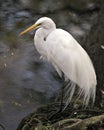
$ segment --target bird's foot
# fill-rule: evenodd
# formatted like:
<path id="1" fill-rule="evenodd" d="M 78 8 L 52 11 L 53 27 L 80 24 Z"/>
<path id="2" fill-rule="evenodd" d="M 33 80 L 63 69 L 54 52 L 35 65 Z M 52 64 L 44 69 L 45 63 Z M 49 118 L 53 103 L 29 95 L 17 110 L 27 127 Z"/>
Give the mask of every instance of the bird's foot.
<path id="1" fill-rule="evenodd" d="M 53 122 L 59 118 L 61 118 L 62 114 L 62 109 L 58 109 L 56 112 L 51 115 L 48 119 L 49 120 L 52 122 Z"/>

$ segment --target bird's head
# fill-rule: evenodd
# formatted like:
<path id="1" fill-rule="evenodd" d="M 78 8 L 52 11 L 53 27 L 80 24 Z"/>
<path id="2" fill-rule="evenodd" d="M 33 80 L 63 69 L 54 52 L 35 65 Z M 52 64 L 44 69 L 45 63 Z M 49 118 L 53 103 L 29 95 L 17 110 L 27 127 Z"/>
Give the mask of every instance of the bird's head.
<path id="1" fill-rule="evenodd" d="M 28 32 L 32 30 L 35 30 L 37 28 L 43 28 L 48 30 L 53 29 L 57 28 L 56 27 L 56 26 L 52 19 L 47 17 L 43 17 L 39 19 L 38 19 L 35 24 L 34 24 L 25 30 L 20 33 L 19 36 L 23 35 Z"/>

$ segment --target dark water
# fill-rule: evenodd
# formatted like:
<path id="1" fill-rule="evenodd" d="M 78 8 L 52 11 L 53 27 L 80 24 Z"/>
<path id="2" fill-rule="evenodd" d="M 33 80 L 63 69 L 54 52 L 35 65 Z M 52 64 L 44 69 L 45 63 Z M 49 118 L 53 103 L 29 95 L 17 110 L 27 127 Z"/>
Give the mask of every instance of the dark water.
<path id="1" fill-rule="evenodd" d="M 83 38 L 90 29 L 93 21 L 94 17 L 96 17 L 96 13 L 90 14 L 79 14 L 69 9 L 64 9 L 63 3 L 59 1 L 50 2 L 44 0 L 43 2 L 39 1 L 35 1 L 35 3 L 31 4 L 33 1 L 27 1 L 22 0 L 16 1 L 9 0 L 5 0 L 0 2 L 0 124 L 4 125 L 7 130 L 15 130 L 17 127 L 21 119 L 29 113 L 33 111 L 38 107 L 43 104 L 45 104 L 50 101 L 50 98 L 54 96 L 60 87 L 60 83 L 56 76 L 55 77 L 56 73 L 51 65 L 39 59 L 39 55 L 35 49 L 33 43 L 33 39 L 34 31 L 22 37 L 18 37 L 19 32 L 28 26 L 32 24 L 40 17 L 44 16 L 48 16 L 52 18 L 57 24 L 57 26 L 67 30 L 80 42 L 81 42 Z M 84 6 L 87 7 L 87 5 Z"/>

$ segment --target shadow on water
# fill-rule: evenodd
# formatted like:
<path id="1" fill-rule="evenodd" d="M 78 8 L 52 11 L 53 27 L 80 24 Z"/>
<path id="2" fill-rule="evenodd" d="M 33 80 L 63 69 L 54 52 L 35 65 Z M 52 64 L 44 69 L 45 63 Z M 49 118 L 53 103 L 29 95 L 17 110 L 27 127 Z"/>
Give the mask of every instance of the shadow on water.
<path id="1" fill-rule="evenodd" d="M 53 73 L 56 73 L 50 64 L 44 62 L 39 59 L 39 55 L 35 49 L 33 42 L 33 34 L 24 36 L 20 38 L 18 36 L 19 32 L 25 28 L 30 25 L 38 18 L 44 15 L 53 18 L 57 22 L 59 26 L 69 31 L 80 41 L 85 34 L 89 31 L 91 26 L 91 22 L 96 15 L 96 14 L 89 16 L 86 15 L 86 17 L 83 15 L 79 17 L 76 13 L 72 12 L 67 9 L 63 11 L 63 3 L 58 1 L 53 3 L 51 8 L 49 8 L 49 1 L 38 2 L 38 0 L 34 5 L 35 7 L 33 11 L 33 5 L 30 3 L 34 1 L 32 0 L 30 2 L 22 0 L 17 1 L 7 0 L 2 0 L 0 3 L 0 59 L 0 123 L 4 125 L 6 129 L 15 130 L 17 126 L 21 119 L 29 113 L 33 111 L 38 107 L 43 104 L 47 103 L 52 96 L 58 91 L 60 84 L 59 80 L 57 80 Z M 55 4 L 58 5 L 60 6 L 55 6 Z"/>

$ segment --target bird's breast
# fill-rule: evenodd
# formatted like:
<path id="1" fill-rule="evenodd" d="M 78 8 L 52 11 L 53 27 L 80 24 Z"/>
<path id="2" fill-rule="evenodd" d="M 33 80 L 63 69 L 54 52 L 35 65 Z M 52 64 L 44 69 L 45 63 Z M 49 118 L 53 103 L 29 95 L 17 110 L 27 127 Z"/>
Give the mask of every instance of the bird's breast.
<path id="1" fill-rule="evenodd" d="M 50 52 L 51 49 L 50 48 L 50 42 L 53 42 L 49 40 L 49 35 L 50 37 L 51 33 L 50 31 L 46 31 L 46 30 L 40 28 L 40 29 L 36 31 L 36 33 L 34 37 L 34 43 L 37 50 L 40 54 L 41 56 L 45 58 L 45 59 L 49 61 L 50 57 L 51 50 Z"/>
<path id="2" fill-rule="evenodd" d="M 48 59 L 47 49 L 47 45 L 43 37 L 40 37 L 40 38 L 36 36 L 34 38 L 34 42 L 36 49 L 38 52 L 43 58 L 43 59 L 48 60 L 49 58 Z"/>

